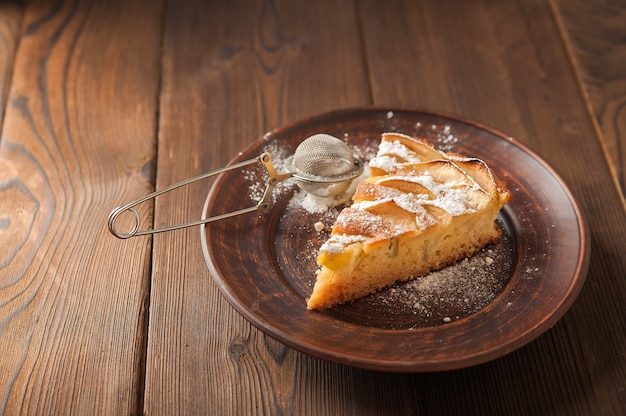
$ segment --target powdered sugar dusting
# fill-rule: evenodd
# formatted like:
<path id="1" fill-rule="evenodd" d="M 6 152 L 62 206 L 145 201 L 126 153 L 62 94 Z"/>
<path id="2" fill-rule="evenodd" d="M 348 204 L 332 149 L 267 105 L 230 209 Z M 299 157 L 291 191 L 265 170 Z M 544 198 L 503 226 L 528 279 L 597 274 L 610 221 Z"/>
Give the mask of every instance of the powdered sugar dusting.
<path id="1" fill-rule="evenodd" d="M 396 156 L 403 158 L 405 162 L 412 163 L 418 163 L 422 160 L 418 157 L 405 146 L 398 141 L 385 141 L 381 141 L 377 155 L 379 157 L 390 154 Z"/>
<path id="2" fill-rule="evenodd" d="M 397 176 L 390 176 L 379 182 L 383 184 L 388 181 L 399 180 L 416 183 L 423 186 L 436 196 L 433 200 L 425 196 L 415 194 L 414 203 L 425 205 L 430 205 L 438 207 L 444 210 L 453 216 L 461 215 L 475 211 L 478 207 L 469 205 L 469 201 L 467 197 L 467 189 L 455 183 L 440 183 L 435 181 L 432 176 L 427 174 L 423 175 Z"/>
<path id="3" fill-rule="evenodd" d="M 452 132 L 452 128 L 449 124 L 445 124 L 439 129 L 436 125 L 432 128 L 437 132 L 436 137 L 436 141 L 438 144 L 438 148 L 443 151 L 449 151 L 453 150 L 455 144 L 458 142 L 459 138 Z"/>
<path id="4" fill-rule="evenodd" d="M 346 245 L 367 241 L 368 237 L 357 235 L 352 235 L 338 234 L 333 236 L 325 242 L 320 249 L 320 251 L 324 251 L 330 253 L 340 253 Z"/>
<path id="5" fill-rule="evenodd" d="M 397 284 L 379 293 L 370 296 L 369 302 L 378 302 L 406 313 L 412 313 L 420 318 L 413 327 L 421 327 L 426 321 L 430 324 L 447 323 L 457 320 L 476 312 L 492 301 L 503 289 L 506 283 L 507 270 L 511 270 L 513 266 L 510 251 L 502 247 L 498 248 L 489 247 L 481 250 L 471 258 L 465 259 L 443 269 L 404 283 Z"/>
<path id="6" fill-rule="evenodd" d="M 269 177 L 263 166 L 259 163 L 243 171 L 243 176 L 247 183 L 249 183 L 247 193 L 250 200 L 254 203 L 260 202 L 268 185 Z M 293 156 L 289 154 L 287 150 L 278 146 L 274 143 L 270 143 L 263 147 L 263 152 L 269 152 L 272 158 L 272 164 L 278 173 L 282 173 L 287 172 L 287 167 L 290 160 Z M 278 183 L 272 194 L 272 202 L 274 203 L 292 189 L 295 185 L 295 179 L 288 179 Z"/>

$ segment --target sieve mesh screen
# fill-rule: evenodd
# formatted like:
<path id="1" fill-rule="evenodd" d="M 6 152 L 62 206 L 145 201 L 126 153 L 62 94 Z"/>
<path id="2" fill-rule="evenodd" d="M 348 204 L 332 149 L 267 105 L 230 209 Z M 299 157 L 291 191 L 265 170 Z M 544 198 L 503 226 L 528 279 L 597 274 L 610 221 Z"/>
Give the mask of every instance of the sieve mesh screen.
<path id="1" fill-rule="evenodd" d="M 352 172 L 355 168 L 355 161 L 351 149 L 344 142 L 337 138 L 327 134 L 316 134 L 303 141 L 296 150 L 293 157 L 292 166 L 299 175 L 310 178 L 321 178 L 330 179 L 343 176 Z"/>

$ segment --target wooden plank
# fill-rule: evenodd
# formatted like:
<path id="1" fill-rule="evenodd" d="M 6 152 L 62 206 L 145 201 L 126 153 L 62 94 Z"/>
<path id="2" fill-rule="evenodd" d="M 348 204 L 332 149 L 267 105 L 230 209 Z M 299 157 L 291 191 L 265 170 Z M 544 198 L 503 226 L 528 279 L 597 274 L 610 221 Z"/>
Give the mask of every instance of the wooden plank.
<path id="1" fill-rule="evenodd" d="M 151 240 L 118 241 L 106 231 L 106 219 L 111 208 L 150 190 L 155 152 L 156 103 L 159 73 L 161 10 L 153 1 L 123 1 L 29 2 L 25 9 L 24 22 L 13 71 L 0 149 L 0 328 L 0 414 L 132 414 L 141 409 Z"/>
<path id="2" fill-rule="evenodd" d="M 8 94 L 8 88 L 12 74 L 15 50 L 18 42 L 18 32 L 20 27 L 22 15 L 22 5 L 17 2 L 4 2 L 0 4 L 0 125 L 1 127 L 4 114 L 7 94 Z"/>
<path id="3" fill-rule="evenodd" d="M 626 44 L 623 39 L 626 28 L 626 2 L 610 0 L 596 0 L 592 1 L 576 0 L 554 0 L 554 9 L 576 65 L 583 88 L 587 95 L 591 111 L 599 128 L 607 157 L 611 164 L 612 171 L 623 199 L 626 195 L 626 76 Z"/>
<path id="4" fill-rule="evenodd" d="M 626 345 L 625 316 L 613 313 L 624 310 L 626 283 L 620 276 L 626 276 L 625 244 L 626 226 L 624 212 L 606 164 L 586 103 L 547 1 L 490 2 L 486 1 L 460 2 L 379 2 L 367 0 L 361 3 L 365 41 L 374 102 L 380 104 L 427 108 L 460 115 L 499 129 L 526 143 L 548 161 L 566 181 L 580 203 L 592 230 L 594 242 L 587 282 L 573 308 L 553 329 L 521 350 L 486 365 L 456 372 L 418 376 L 419 384 L 428 386 L 428 402 L 441 413 L 457 412 L 464 403 L 465 412 L 510 414 L 582 413 L 623 414 L 626 364 L 622 351 Z M 453 405 L 447 397 L 455 397 Z"/>
<path id="5" fill-rule="evenodd" d="M 293 2 L 289 1 L 268 2 L 243 0 L 232 2 L 189 1 L 169 5 L 166 14 L 163 84 L 159 138 L 158 185 L 162 187 L 186 178 L 224 165 L 240 151 L 272 129 L 297 119 L 335 108 L 369 103 L 369 92 L 358 35 L 358 27 L 352 1 Z M 350 400 L 339 394 L 350 390 L 339 382 L 341 374 L 351 370 L 319 362 L 283 346 L 252 327 L 228 305 L 211 280 L 201 252 L 198 228 L 155 236 L 145 406 L 146 414 L 214 413 L 219 414 L 285 414 L 300 402 L 314 410 L 341 410 Z M 155 214 L 158 225 L 199 217 L 209 186 L 205 183 L 162 198 L 157 204 Z M 321 383 L 331 383 L 330 390 L 305 381 L 312 370 Z M 314 401 L 304 400 L 310 389 L 315 391 Z"/>

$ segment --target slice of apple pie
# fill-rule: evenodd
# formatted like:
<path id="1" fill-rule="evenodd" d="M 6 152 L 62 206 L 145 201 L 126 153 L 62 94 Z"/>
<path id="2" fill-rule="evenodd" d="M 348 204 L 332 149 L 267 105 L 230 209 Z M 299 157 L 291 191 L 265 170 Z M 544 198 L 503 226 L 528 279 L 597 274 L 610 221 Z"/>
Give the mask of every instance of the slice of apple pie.
<path id="1" fill-rule="evenodd" d="M 328 240 L 321 246 L 317 259 L 320 266 L 312 294 L 307 301 L 307 309 L 322 308 L 354 300 L 387 287 L 399 281 L 405 281 L 444 267 L 461 259 L 471 256 L 487 244 L 498 239 L 502 233 L 495 221 L 497 214 L 511 197 L 506 185 L 498 180 L 485 162 L 480 159 L 439 151 L 423 140 L 396 133 L 384 133 L 377 154 L 369 163 L 371 175 L 357 186 L 352 205 L 343 209 L 336 220 Z"/>

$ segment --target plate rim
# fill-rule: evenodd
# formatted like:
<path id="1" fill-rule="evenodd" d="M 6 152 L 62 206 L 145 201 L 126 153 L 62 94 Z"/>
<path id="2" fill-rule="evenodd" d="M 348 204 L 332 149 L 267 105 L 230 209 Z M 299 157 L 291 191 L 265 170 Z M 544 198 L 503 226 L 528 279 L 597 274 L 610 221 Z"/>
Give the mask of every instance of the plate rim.
<path id="1" fill-rule="evenodd" d="M 583 286 L 588 272 L 590 253 L 590 241 L 588 224 L 579 205 L 567 184 L 554 168 L 534 151 L 511 136 L 476 121 L 454 115 L 428 110 L 383 106 L 361 106 L 332 110 L 297 120 L 274 129 L 249 145 L 230 161 L 229 165 L 238 161 L 242 155 L 246 155 L 269 141 L 272 136 L 324 118 L 354 116 L 365 112 L 376 114 L 394 112 L 441 118 L 482 130 L 517 147 L 541 165 L 564 193 L 576 217 L 576 227 L 580 237 L 579 242 L 580 250 L 577 257 L 576 268 L 564 294 L 549 314 L 528 331 L 504 344 L 497 344 L 472 354 L 443 361 L 439 359 L 430 361 L 392 360 L 353 356 L 341 351 L 331 351 L 313 344 L 276 327 L 257 316 L 251 308 L 241 303 L 222 281 L 222 276 L 213 263 L 207 240 L 207 224 L 202 224 L 200 228 L 201 244 L 204 258 L 212 278 L 221 293 L 232 307 L 247 320 L 260 330 L 292 348 L 316 357 L 333 362 L 371 370 L 394 372 L 421 372 L 459 369 L 483 363 L 506 355 L 530 342 L 545 332 L 564 316 L 574 302 Z M 207 195 L 202 210 L 202 218 L 206 217 L 211 200 L 219 188 L 223 174 L 214 183 Z M 389 331 L 396 333 L 400 331 L 415 333 L 418 331 L 409 330 L 373 328 L 382 333 Z M 493 351 L 499 351 L 498 357 L 493 357 Z M 463 320 L 445 325 L 449 327 Z M 493 302 L 484 307 L 481 311 L 489 307 Z M 428 328 L 418 328 L 423 331 Z"/>

